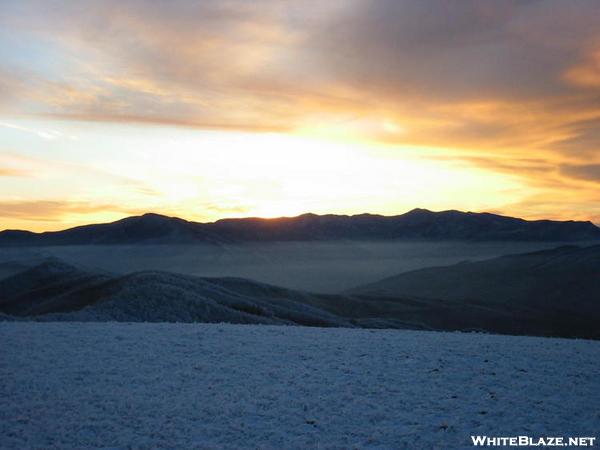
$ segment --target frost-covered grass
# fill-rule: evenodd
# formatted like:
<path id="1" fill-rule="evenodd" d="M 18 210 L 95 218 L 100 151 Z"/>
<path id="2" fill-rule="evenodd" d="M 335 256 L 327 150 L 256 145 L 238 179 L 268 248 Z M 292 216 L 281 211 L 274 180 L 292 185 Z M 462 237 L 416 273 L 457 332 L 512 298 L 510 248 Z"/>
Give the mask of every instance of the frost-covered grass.
<path id="1" fill-rule="evenodd" d="M 594 436 L 600 428 L 600 342 L 471 334 L 384 330 L 334 329 L 249 325 L 86 323 L 13 323 L 0 323 L 0 447 L 20 449 L 37 448 L 338 448 L 470 448 L 470 435 Z"/>

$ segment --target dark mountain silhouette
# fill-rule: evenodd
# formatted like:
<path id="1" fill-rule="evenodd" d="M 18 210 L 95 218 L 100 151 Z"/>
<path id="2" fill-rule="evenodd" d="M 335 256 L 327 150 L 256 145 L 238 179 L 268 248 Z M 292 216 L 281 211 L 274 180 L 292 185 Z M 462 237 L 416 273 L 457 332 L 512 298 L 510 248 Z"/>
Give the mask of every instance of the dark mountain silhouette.
<path id="1" fill-rule="evenodd" d="M 168 244 L 257 242 L 278 241 L 376 240 L 402 239 L 406 240 L 529 241 L 579 241 L 600 239 L 600 229 L 590 222 L 537 220 L 532 221 L 486 213 L 479 213 L 452 211 L 434 212 L 422 209 L 416 209 L 396 217 L 365 214 L 352 216 L 307 214 L 290 218 L 265 219 L 257 218 L 226 219 L 211 223 L 199 223 L 153 214 L 126 218 L 112 223 L 87 225 L 56 232 L 33 233 L 24 231 L 10 230 L 0 232 L 0 246 L 88 245 L 119 244 Z"/>
<path id="2" fill-rule="evenodd" d="M 385 290 L 371 287 L 340 295 L 319 294 L 293 290 L 239 278 L 205 278 L 162 272 L 140 272 L 124 275 L 96 273 L 53 260 L 15 274 L 0 281 L 0 320 L 83 321 L 216 322 L 277 324 L 292 325 L 478 331 L 513 334 L 593 338 L 600 338 L 598 301 L 587 294 L 598 292 L 598 273 L 593 271 L 598 260 L 597 255 L 591 254 L 573 265 L 586 276 L 574 276 L 563 284 L 555 283 L 546 289 L 527 290 L 525 277 L 518 278 L 511 291 L 510 279 L 518 270 L 503 275 L 504 265 L 488 269 L 488 281 L 509 286 L 486 300 L 484 296 L 494 292 L 491 288 L 486 291 L 485 281 L 478 285 L 482 293 L 475 296 L 476 291 L 450 291 L 450 295 L 441 295 L 454 283 L 469 283 L 469 270 L 447 280 L 436 270 L 420 281 L 435 285 L 438 276 L 442 280 L 438 291 L 411 290 L 414 294 L 401 294 L 390 288 Z M 519 269 L 542 270 L 549 261 L 526 255 L 510 257 L 527 261 Z M 423 292 L 433 294 L 431 298 L 421 296 Z M 567 262 L 572 258 L 566 255 L 562 259 Z M 558 291 L 555 295 L 549 295 L 553 289 Z"/>
<path id="3" fill-rule="evenodd" d="M 0 245 L 83 245 L 161 243 L 178 243 L 209 242 L 218 241 L 218 237 L 212 237 L 208 231 L 202 225 L 176 218 L 168 217 L 156 214 L 149 213 L 142 216 L 129 217 L 112 223 L 85 225 L 61 231 L 53 232 L 34 233 L 22 231 L 8 230 L 0 233 Z"/>
<path id="4" fill-rule="evenodd" d="M 424 297 L 506 311 L 513 316 L 534 321 L 545 335 L 567 335 L 600 338 L 600 245 L 587 247 L 567 246 L 531 253 L 505 256 L 484 261 L 459 263 L 451 266 L 427 268 L 405 273 L 354 289 L 349 293 L 357 295 L 393 297 Z"/>

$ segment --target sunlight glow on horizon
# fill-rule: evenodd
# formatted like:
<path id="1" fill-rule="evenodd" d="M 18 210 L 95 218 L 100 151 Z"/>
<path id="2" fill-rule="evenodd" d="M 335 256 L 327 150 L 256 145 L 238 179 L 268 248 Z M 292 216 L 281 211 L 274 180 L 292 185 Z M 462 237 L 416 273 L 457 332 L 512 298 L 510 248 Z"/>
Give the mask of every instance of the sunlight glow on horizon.
<path id="1" fill-rule="evenodd" d="M 37 231 L 62 228 L 72 225 L 108 220 L 151 211 L 198 221 L 211 221 L 230 217 L 253 216 L 267 218 L 298 215 L 309 212 L 347 214 L 374 213 L 393 215 L 418 207 L 437 209 L 465 208 L 471 210 L 496 208 L 511 200 L 522 185 L 513 178 L 480 170 L 455 167 L 450 163 L 426 159 L 416 149 L 400 148 L 393 156 L 379 157 L 376 152 L 385 150 L 380 146 L 274 133 L 252 133 L 188 130 L 184 128 L 97 124 L 52 123 L 28 121 L 15 124 L 11 141 L 12 147 L 20 150 L 22 170 L 37 178 L 36 201 L 57 202 L 55 218 L 47 211 L 52 220 L 15 218 L 13 223 L 5 223 L 5 228 L 25 228 Z M 57 152 L 47 148 L 45 140 L 41 133 L 52 125 L 58 136 L 76 136 L 76 139 L 62 139 Z M 27 182 L 28 176 L 0 179 L 3 188 L 17 191 L 19 183 Z M 79 162 L 81 145 L 92 151 Z M 15 202 L 27 197 L 13 196 Z"/>
<path id="2" fill-rule="evenodd" d="M 54 230 L 80 224 L 109 221 L 150 211 L 202 222 L 228 217 L 297 215 L 302 213 L 397 214 L 416 208 L 485 211 L 530 219 L 590 220 L 600 224 L 600 3 L 559 0 L 548 2 L 441 2 L 429 0 L 347 0 L 294 2 L 227 0 L 153 2 L 106 0 L 72 1 L 2 0 L 0 24 L 0 228 Z"/>

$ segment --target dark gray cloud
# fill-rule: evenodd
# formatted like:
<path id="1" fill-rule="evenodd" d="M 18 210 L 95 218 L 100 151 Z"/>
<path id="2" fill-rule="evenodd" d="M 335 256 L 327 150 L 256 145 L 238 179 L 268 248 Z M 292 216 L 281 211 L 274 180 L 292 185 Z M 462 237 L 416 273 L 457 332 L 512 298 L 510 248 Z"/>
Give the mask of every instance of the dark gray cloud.
<path id="1" fill-rule="evenodd" d="M 578 121 L 571 123 L 568 129 L 569 132 L 567 136 L 559 141 L 555 146 L 561 152 L 577 158 L 584 159 L 593 158 L 600 155 L 600 117 L 593 119 Z"/>
<path id="2" fill-rule="evenodd" d="M 595 84 L 595 57 L 600 47 L 600 1 L 538 0 L 404 0 L 260 1 L 224 0 L 188 1 L 94 0 L 86 1 L 3 1 L 0 25 L 34 46 L 6 50 L 0 71 L 0 91 L 11 92 L 2 108 L 15 113 L 88 120 L 174 124 L 193 127 L 271 131 L 293 130 L 310 124 L 369 123 L 359 131 L 374 139 L 399 144 L 435 145 L 488 153 L 532 153 L 539 156 L 555 153 L 575 158 L 600 158 L 596 144 L 600 105 L 600 84 Z M 403 133 L 391 133 L 378 126 L 385 121 L 397 122 Z M 29 58 L 14 52 L 38 51 Z"/>
<path id="3" fill-rule="evenodd" d="M 584 180 L 594 182 L 600 183 L 600 163 L 598 164 L 574 164 L 570 165 L 566 164 L 561 167 L 561 172 L 566 176 Z"/>
<path id="4" fill-rule="evenodd" d="M 478 0 L 454 2 L 439 0 L 379 0 L 370 2 L 360 2 L 356 8 L 346 10 L 313 37 L 312 44 L 320 49 L 322 63 L 344 78 L 361 85 L 366 89 L 383 89 L 402 96 L 412 95 L 433 96 L 439 99 L 490 98 L 529 98 L 541 95 L 554 94 L 567 88 L 561 79 L 562 71 L 574 64 L 592 40 L 598 37 L 597 23 L 600 19 L 600 4 L 592 2 L 577 2 L 503 1 Z"/>

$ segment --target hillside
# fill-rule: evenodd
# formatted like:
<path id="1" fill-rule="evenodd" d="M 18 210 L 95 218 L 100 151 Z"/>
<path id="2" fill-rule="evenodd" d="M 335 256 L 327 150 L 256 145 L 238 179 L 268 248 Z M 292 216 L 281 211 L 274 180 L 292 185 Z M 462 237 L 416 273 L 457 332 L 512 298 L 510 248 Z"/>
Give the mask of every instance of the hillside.
<path id="1" fill-rule="evenodd" d="M 494 318 L 494 313 L 484 310 L 422 299 L 382 298 L 373 299 L 368 296 L 329 295 L 297 291 L 244 279 L 232 278 L 203 278 L 165 272 L 149 271 L 123 275 L 95 274 L 56 260 L 52 260 L 6 278 L 0 281 L 0 312 L 14 317 L 47 321 L 215 322 L 325 326 L 461 330 L 483 327 Z M 528 331 L 524 323 L 521 332 Z"/>
<path id="2" fill-rule="evenodd" d="M 522 318 L 530 318 L 544 323 L 546 327 L 560 333 L 567 333 L 576 329 L 585 329 L 594 336 L 600 336 L 600 246 L 581 247 L 566 246 L 559 248 L 524 254 L 505 256 L 484 261 L 468 262 L 442 267 L 435 267 L 411 271 L 354 289 L 349 292 L 356 295 L 424 297 L 510 311 Z"/>
<path id="3" fill-rule="evenodd" d="M 465 331 L 483 331 L 507 334 L 598 338 L 599 308 L 595 296 L 562 295 L 548 296 L 545 291 L 527 293 L 527 304 L 515 296 L 486 297 L 458 294 L 453 296 L 445 295 L 445 290 L 425 292 L 368 287 L 345 294 L 320 294 L 289 289 L 239 278 L 210 278 L 155 271 L 136 272 L 124 275 L 91 272 L 56 260 L 52 260 L 0 280 L 0 320 L 162 322 L 224 322 L 246 324 L 265 324 Z M 581 293 L 598 292 L 596 273 L 590 272 L 587 279 L 581 269 L 577 281 Z M 421 279 L 424 285 L 430 285 L 439 282 L 436 272 Z"/>
<path id="4" fill-rule="evenodd" d="M 537 220 L 532 221 L 486 213 L 479 213 L 452 211 L 434 212 L 422 209 L 416 209 L 398 216 L 384 216 L 365 214 L 352 216 L 307 214 L 296 217 L 272 219 L 249 218 L 220 220 L 212 223 L 189 222 L 182 219 L 152 214 L 126 218 L 112 223 L 87 225 L 56 232 L 35 233 L 16 230 L 6 230 L 0 233 L 0 246 L 25 246 L 145 244 L 236 243 L 240 242 L 358 240 L 424 240 L 443 241 L 454 240 L 477 241 L 575 241 L 600 239 L 600 229 L 590 222 Z"/>
<path id="5" fill-rule="evenodd" d="M 311 299 L 309 295 L 245 280 L 193 277 L 163 272 L 141 272 L 125 275 L 93 274 L 62 262 L 50 261 L 6 278 L 0 281 L 0 312 L 18 317 L 35 317 L 47 320 L 188 322 L 217 322 L 308 325 L 329 326 L 352 326 L 349 322 L 326 311 L 312 306 L 318 299 Z"/>

